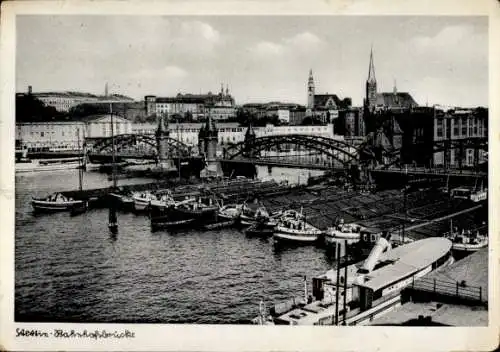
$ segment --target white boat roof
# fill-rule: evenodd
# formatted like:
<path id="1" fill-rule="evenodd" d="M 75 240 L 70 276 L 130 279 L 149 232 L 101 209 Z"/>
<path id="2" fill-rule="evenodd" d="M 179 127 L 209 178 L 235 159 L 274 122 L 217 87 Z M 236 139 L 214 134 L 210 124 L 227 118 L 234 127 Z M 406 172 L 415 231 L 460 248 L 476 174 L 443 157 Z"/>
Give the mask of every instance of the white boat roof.
<path id="1" fill-rule="evenodd" d="M 365 276 L 365 281 L 357 285 L 368 288 L 375 291 L 389 284 L 402 279 L 426 267 L 436 261 L 450 251 L 453 243 L 448 239 L 441 237 L 432 237 L 417 241 L 401 246 L 380 255 L 380 262 L 389 261 L 394 261 L 394 263 L 384 266 L 379 269 L 373 271 Z"/>

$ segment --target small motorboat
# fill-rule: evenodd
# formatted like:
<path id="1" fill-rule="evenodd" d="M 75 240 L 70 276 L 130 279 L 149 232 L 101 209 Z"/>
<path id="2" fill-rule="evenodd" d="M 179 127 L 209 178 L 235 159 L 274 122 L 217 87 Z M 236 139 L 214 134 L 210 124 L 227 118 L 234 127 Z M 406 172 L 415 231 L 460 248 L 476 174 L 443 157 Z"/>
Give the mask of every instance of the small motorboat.
<path id="1" fill-rule="evenodd" d="M 276 227 L 274 232 L 273 237 L 275 241 L 289 241 L 307 243 L 315 242 L 319 239 L 322 234 L 322 231 L 310 224 L 306 222 L 305 216 L 301 213 L 297 213 L 295 217 L 282 217 L 279 221 Z"/>
<path id="2" fill-rule="evenodd" d="M 137 192 L 132 195 L 132 198 L 134 202 L 134 209 L 137 211 L 144 211 L 148 209 L 152 200 L 156 200 L 158 198 L 152 193 L 147 191 L 145 192 Z"/>
<path id="3" fill-rule="evenodd" d="M 76 200 L 70 197 L 67 197 L 62 194 L 58 192 L 48 196 L 44 198 L 40 198 L 32 197 L 32 206 L 36 212 L 49 212 L 66 211 L 70 211 L 74 207 L 79 207 L 84 205 L 85 201 L 81 200 Z"/>
<path id="4" fill-rule="evenodd" d="M 338 242 L 347 240 L 349 245 L 356 242 L 359 241 L 363 227 L 354 223 L 346 224 L 343 223 L 343 219 L 341 219 L 339 224 L 328 228 L 324 235 L 324 239 L 326 244 L 333 244 Z"/>
<path id="5" fill-rule="evenodd" d="M 232 204 L 222 206 L 218 211 L 218 215 L 217 213 L 218 218 L 225 220 L 234 220 L 238 218 L 242 212 L 242 205 Z"/>

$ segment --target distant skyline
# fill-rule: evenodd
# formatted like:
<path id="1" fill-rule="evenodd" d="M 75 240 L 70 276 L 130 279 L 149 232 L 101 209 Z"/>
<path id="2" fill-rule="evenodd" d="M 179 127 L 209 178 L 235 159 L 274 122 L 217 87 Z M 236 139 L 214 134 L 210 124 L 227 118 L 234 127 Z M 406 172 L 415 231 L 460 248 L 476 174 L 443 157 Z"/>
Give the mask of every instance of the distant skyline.
<path id="1" fill-rule="evenodd" d="M 140 100 L 146 95 L 171 96 L 181 93 L 218 93 L 222 82 L 239 103 L 278 101 L 306 104 L 306 87 L 309 69 L 313 70 L 317 94 L 326 93 L 337 94 L 340 98 L 351 97 L 355 106 L 362 106 L 370 52 L 373 46 L 375 72 L 379 92 L 392 92 L 395 80 L 399 92 L 409 92 L 420 105 L 488 106 L 488 21 L 486 17 L 376 16 L 120 16 L 24 15 L 17 18 L 16 92 L 26 91 L 30 84 L 34 91 L 80 91 L 103 95 L 107 81 L 110 94 L 124 94 Z"/>

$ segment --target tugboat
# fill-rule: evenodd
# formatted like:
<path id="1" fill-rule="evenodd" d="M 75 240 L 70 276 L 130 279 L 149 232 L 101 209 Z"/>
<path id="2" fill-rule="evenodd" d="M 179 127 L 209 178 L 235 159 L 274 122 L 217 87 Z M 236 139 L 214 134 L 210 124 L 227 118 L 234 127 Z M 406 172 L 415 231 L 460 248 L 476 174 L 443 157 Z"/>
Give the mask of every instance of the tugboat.
<path id="1" fill-rule="evenodd" d="M 273 237 L 275 241 L 289 241 L 307 243 L 317 242 L 322 234 L 322 231 L 310 224 L 306 222 L 305 217 L 302 212 L 295 214 L 295 217 L 287 216 L 283 217 L 279 220 L 274 232 Z"/>
<path id="2" fill-rule="evenodd" d="M 364 228 L 362 226 L 352 223 L 348 224 L 344 224 L 344 220 L 340 219 L 338 224 L 328 228 L 324 235 L 325 244 L 333 244 L 338 242 L 347 240 L 349 245 L 360 240 L 361 232 Z"/>

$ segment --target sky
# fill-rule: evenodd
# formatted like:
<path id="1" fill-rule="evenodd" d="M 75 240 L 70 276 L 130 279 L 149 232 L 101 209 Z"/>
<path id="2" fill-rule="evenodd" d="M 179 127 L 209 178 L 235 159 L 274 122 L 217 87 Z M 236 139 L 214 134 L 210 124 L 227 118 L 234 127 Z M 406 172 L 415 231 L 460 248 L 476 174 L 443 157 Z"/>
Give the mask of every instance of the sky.
<path id="1" fill-rule="evenodd" d="M 30 84 L 34 92 L 71 90 L 103 94 L 106 81 L 110 92 L 143 99 L 145 95 L 172 96 L 178 93 L 196 93 L 218 92 L 222 83 L 228 86 L 237 103 L 279 101 L 305 104 L 308 73 L 312 68 L 316 86 L 316 94 L 333 93 L 342 98 L 351 96 L 354 106 L 362 106 L 371 46 L 373 50 L 378 92 L 393 92 L 394 82 L 399 92 L 409 92 L 420 105 L 488 106 L 488 22 L 487 17 L 371 16 L 139 16 L 23 15 L 17 17 L 16 92 L 25 91 Z"/>

